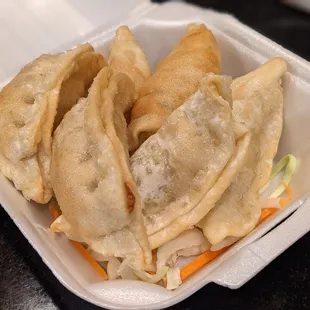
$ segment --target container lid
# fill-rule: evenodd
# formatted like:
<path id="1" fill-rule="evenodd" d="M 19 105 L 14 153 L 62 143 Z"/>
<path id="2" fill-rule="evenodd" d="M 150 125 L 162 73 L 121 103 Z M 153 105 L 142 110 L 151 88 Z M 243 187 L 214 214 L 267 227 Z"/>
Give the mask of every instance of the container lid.
<path id="1" fill-rule="evenodd" d="M 80 0 L 17 0 L 13 1 L 0 1 L 0 18 L 1 22 L 0 33 L 1 50 L 0 65 L 0 87 L 16 74 L 25 64 L 31 61 L 43 53 L 47 53 L 54 50 L 68 42 L 75 40 L 103 25 L 126 16 L 141 7 L 150 4 L 148 0 L 94 0 L 90 1 Z"/>

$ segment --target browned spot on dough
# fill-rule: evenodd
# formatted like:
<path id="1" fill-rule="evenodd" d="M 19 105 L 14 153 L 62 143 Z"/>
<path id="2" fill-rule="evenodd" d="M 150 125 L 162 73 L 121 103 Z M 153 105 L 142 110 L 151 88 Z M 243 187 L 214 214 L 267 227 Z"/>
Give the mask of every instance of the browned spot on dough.
<path id="1" fill-rule="evenodd" d="M 125 186 L 127 194 L 127 205 L 129 213 L 133 212 L 134 211 L 135 197 L 132 192 L 131 190 L 125 182 Z"/>

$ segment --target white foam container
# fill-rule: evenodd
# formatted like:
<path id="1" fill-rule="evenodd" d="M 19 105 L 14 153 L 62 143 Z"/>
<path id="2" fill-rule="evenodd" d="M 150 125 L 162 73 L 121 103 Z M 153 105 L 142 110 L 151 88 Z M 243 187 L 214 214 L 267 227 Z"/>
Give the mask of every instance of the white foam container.
<path id="1" fill-rule="evenodd" d="M 169 3 L 157 5 L 141 0 L 119 1 L 113 0 L 112 20 L 86 36 L 81 36 L 55 49 L 60 51 L 86 41 L 90 42 L 98 51 L 104 53 L 108 58 L 108 46 L 114 34 L 115 29 L 121 24 L 126 24 L 132 29 L 145 52 L 153 69 L 158 61 L 169 53 L 184 31 L 188 22 L 203 22 L 214 32 L 220 46 L 222 57 L 222 73 L 237 77 L 254 69 L 260 64 L 273 57 L 280 56 L 289 62 L 289 72 L 285 74 L 284 81 L 285 111 L 284 128 L 277 159 L 290 152 L 299 158 L 300 164 L 292 183 L 294 198 L 291 204 L 267 220 L 254 231 L 223 255 L 185 281 L 180 288 L 170 291 L 158 286 L 137 281 L 122 280 L 110 281 L 103 281 L 86 261 L 75 250 L 65 236 L 52 234 L 48 229 L 53 219 L 46 207 L 27 202 L 8 180 L 0 175 L 0 202 L 16 224 L 60 282 L 71 291 L 85 300 L 102 307 L 112 309 L 156 309 L 168 307 L 181 301 L 211 282 L 234 289 L 239 288 L 297 240 L 310 230 L 310 201 L 307 197 L 310 187 L 310 106 L 310 86 L 308 81 L 310 76 L 310 64 L 302 59 L 244 25 L 231 16 L 180 3 Z M 122 8 L 121 13 L 116 14 L 115 6 Z M 43 52 L 37 49 L 34 54 Z M 111 1 L 105 1 L 106 5 Z M 125 14 L 128 9 L 132 10 Z M 12 72 L 18 68 L 13 68 Z"/>

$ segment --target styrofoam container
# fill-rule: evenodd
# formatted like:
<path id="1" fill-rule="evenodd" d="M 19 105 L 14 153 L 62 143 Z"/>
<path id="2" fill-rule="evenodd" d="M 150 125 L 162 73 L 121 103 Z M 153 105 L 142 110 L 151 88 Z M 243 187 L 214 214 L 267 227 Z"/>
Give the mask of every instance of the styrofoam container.
<path id="1" fill-rule="evenodd" d="M 242 24 L 231 16 L 180 3 L 168 3 L 161 5 L 152 4 L 147 1 L 131 0 L 126 3 L 134 9 L 127 13 L 127 19 L 122 15 L 109 22 L 89 35 L 78 38 L 56 49 L 60 51 L 86 41 L 90 42 L 98 51 L 104 53 L 108 58 L 108 47 L 116 29 L 121 24 L 126 24 L 131 28 L 145 52 L 153 69 L 158 61 L 168 54 L 181 36 L 189 22 L 203 22 L 214 32 L 220 46 L 222 57 L 222 73 L 237 77 L 254 69 L 260 64 L 273 57 L 279 56 L 285 58 L 289 64 L 289 69 L 284 78 L 285 115 L 284 126 L 277 159 L 290 152 L 299 158 L 299 168 L 292 182 L 293 200 L 289 206 L 275 214 L 223 255 L 189 278 L 176 291 L 169 291 L 162 287 L 138 281 L 125 280 L 103 281 L 71 244 L 64 235 L 53 235 L 48 228 L 53 220 L 48 208 L 26 201 L 7 179 L 0 175 L 0 202 L 16 224 L 60 282 L 73 293 L 90 302 L 103 307 L 113 309 L 155 309 L 167 307 L 179 302 L 211 282 L 234 289 L 239 288 L 297 240 L 310 230 L 310 201 L 307 197 L 310 187 L 310 118 L 310 86 L 308 82 L 310 75 L 310 64 L 302 59 Z M 114 5 L 122 5 L 123 1 L 114 1 Z"/>

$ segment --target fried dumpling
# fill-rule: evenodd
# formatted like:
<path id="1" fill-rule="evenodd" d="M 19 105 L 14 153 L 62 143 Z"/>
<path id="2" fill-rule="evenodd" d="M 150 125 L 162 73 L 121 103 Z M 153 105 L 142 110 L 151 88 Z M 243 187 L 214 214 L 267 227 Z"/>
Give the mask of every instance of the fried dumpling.
<path id="1" fill-rule="evenodd" d="M 12 180 L 16 188 L 22 192 L 26 199 L 31 199 L 40 203 L 45 203 L 49 201 L 52 195 L 50 180 L 50 167 L 52 134 L 53 130 L 60 122 L 66 112 L 86 93 L 94 78 L 97 74 L 106 64 L 103 56 L 95 52 L 91 44 L 84 44 L 64 53 L 52 55 L 43 55 L 24 67 L 19 73 L 0 93 L 0 129 L 2 133 L 0 137 L 0 170 L 8 179 Z"/>
<path id="2" fill-rule="evenodd" d="M 143 215 L 152 250 L 172 239 L 202 219 L 212 206 L 199 204 L 205 195 L 210 191 L 218 179 L 222 171 L 233 154 L 235 145 L 231 107 L 230 88 L 230 82 L 228 77 L 223 77 L 212 74 L 208 74 L 202 81 L 199 90 L 169 116 L 157 133 L 144 142 L 131 158 L 131 165 L 138 189 L 144 204 Z M 218 199 L 226 188 L 219 187 Z"/>
<path id="3" fill-rule="evenodd" d="M 128 265 L 134 269 L 145 269 L 151 262 L 151 254 L 142 217 L 141 202 L 129 166 L 128 148 L 126 137 L 126 123 L 124 114 L 131 105 L 134 95 L 134 87 L 132 81 L 127 75 L 120 73 L 113 74 L 112 70 L 107 67 L 100 71 L 90 89 L 87 99 L 83 99 L 66 114 L 63 120 L 55 132 L 53 146 L 51 175 L 54 192 L 62 212 L 62 226 L 52 225 L 53 231 L 62 231 L 86 242 L 93 251 L 105 257 L 116 256 L 124 259 L 124 265 Z"/>
<path id="4" fill-rule="evenodd" d="M 117 31 L 114 39 L 110 47 L 109 65 L 115 73 L 124 73 L 128 75 L 132 80 L 134 84 L 135 88 L 135 100 L 139 96 L 140 90 L 143 84 L 151 75 L 151 71 L 148 62 L 144 53 L 140 46 L 138 44 L 135 38 L 127 26 L 120 26 Z"/>
<path id="5" fill-rule="evenodd" d="M 177 108 L 183 104 L 186 99 L 196 92 L 199 87 L 201 79 L 209 72 L 218 74 L 220 67 L 220 58 L 218 45 L 211 31 L 206 28 L 205 25 L 191 24 L 187 28 L 187 32 L 169 55 L 159 63 L 154 74 L 143 84 L 140 93 L 140 97 L 133 107 L 131 114 L 131 122 L 129 126 L 130 150 L 134 150 L 145 140 L 159 129 L 166 118 Z"/>
<path id="6" fill-rule="evenodd" d="M 281 85 L 283 76 L 287 69 L 287 64 L 282 58 L 275 58 L 260 67 L 254 71 L 233 81 L 232 85 L 233 107 L 233 117 L 236 124 L 235 128 L 245 128 L 250 139 L 243 165 L 240 170 L 235 179 L 216 205 L 199 224 L 210 243 L 214 245 L 219 243 L 227 237 L 242 237 L 251 231 L 256 225 L 261 213 L 261 207 L 258 200 L 258 191 L 268 182 L 271 172 L 273 159 L 276 154 L 282 130 L 283 116 L 283 90 Z"/>

